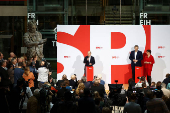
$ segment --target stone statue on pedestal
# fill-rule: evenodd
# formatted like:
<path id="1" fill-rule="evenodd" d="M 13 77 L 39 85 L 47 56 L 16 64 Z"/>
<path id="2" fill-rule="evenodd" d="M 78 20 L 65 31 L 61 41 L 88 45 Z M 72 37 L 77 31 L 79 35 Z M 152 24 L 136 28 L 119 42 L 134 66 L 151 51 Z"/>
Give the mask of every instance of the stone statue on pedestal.
<path id="1" fill-rule="evenodd" d="M 31 58 L 36 55 L 38 60 L 42 60 L 43 57 L 44 59 L 43 50 L 43 44 L 48 40 L 46 39 L 42 39 L 42 34 L 40 32 L 36 31 L 37 25 L 36 27 L 36 23 L 35 21 L 31 21 L 29 22 L 28 23 L 28 33 L 27 31 L 24 35 L 24 43 L 27 48 L 27 57 L 31 57 Z"/>

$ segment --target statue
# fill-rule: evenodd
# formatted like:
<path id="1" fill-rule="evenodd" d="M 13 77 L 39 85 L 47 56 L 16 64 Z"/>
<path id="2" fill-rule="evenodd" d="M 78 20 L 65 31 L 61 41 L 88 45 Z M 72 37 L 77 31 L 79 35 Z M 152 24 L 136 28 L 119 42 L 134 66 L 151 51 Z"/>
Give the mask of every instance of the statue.
<path id="1" fill-rule="evenodd" d="M 27 48 L 27 56 L 32 58 L 32 57 L 36 55 L 38 60 L 40 61 L 44 57 L 43 52 L 43 44 L 48 40 L 46 39 L 42 39 L 42 34 L 40 32 L 36 31 L 37 25 L 36 27 L 36 23 L 35 21 L 32 21 L 28 22 L 28 33 L 27 31 L 24 35 L 24 43 Z"/>

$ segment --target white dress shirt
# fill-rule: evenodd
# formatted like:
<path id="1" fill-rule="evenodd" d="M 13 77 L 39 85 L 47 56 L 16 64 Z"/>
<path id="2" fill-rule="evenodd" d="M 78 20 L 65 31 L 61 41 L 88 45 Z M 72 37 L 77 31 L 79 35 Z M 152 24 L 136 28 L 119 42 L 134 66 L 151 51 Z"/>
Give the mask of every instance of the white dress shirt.
<path id="1" fill-rule="evenodd" d="M 91 56 L 89 57 L 89 61 L 90 63 Z"/>
<path id="2" fill-rule="evenodd" d="M 137 52 L 135 52 L 135 59 L 136 61 Z M 135 64 L 137 63 L 135 62 L 134 62 Z"/>
<path id="3" fill-rule="evenodd" d="M 40 67 L 40 69 L 39 67 L 37 71 L 38 73 L 38 81 L 43 82 L 48 82 L 48 76 L 49 70 L 45 67 Z"/>
<path id="4" fill-rule="evenodd" d="M 135 52 L 135 59 L 136 61 L 137 52 Z"/>

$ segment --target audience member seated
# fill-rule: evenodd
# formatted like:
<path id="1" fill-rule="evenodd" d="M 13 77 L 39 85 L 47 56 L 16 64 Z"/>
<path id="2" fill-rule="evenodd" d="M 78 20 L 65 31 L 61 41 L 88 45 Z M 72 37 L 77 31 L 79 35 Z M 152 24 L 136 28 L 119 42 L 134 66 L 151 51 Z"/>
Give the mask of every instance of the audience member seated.
<path id="1" fill-rule="evenodd" d="M 77 86 L 77 79 L 75 75 L 72 75 L 71 78 L 71 80 L 69 80 L 70 86 L 72 86 L 72 89 L 75 89 Z"/>
<path id="2" fill-rule="evenodd" d="M 78 113 L 95 113 L 96 112 L 95 108 L 95 104 L 93 99 L 94 98 L 90 97 L 90 90 L 87 88 L 85 88 L 84 91 L 84 97 L 80 98 L 78 101 Z"/>
<path id="3" fill-rule="evenodd" d="M 80 90 L 84 90 L 85 89 L 85 85 L 82 83 L 80 83 L 77 88 L 75 92 L 76 95 L 79 96 L 80 96 Z"/>
<path id="4" fill-rule="evenodd" d="M 64 95 L 65 92 L 70 90 L 66 89 L 65 83 L 63 83 L 65 82 L 61 83 L 61 88 L 59 89 L 57 93 L 57 97 L 58 99 L 62 99 Z"/>
<path id="5" fill-rule="evenodd" d="M 94 94 L 94 101 L 96 99 L 100 99 L 100 105 L 99 103 L 101 109 L 102 108 L 104 107 L 104 102 L 103 97 L 102 99 L 97 91 L 95 91 Z"/>
<path id="6" fill-rule="evenodd" d="M 26 113 L 41 113 L 41 108 L 39 100 L 40 96 L 39 90 L 40 91 L 39 89 L 35 89 L 32 97 L 29 98 L 27 104 L 27 109 Z"/>
<path id="7" fill-rule="evenodd" d="M 156 86 L 155 82 L 152 82 L 150 88 L 156 88 Z"/>
<path id="8" fill-rule="evenodd" d="M 6 60 L 2 61 L 2 64 L 0 68 L 0 76 L 1 78 L 0 87 L 8 87 L 12 84 L 10 80 L 10 78 L 8 74 L 6 65 L 7 65 L 6 61 L 4 61 Z"/>
<path id="9" fill-rule="evenodd" d="M 146 85 L 146 83 L 142 83 L 142 87 L 145 95 L 146 93 L 147 95 L 148 90 L 149 90 Z"/>
<path id="10" fill-rule="evenodd" d="M 100 98 L 95 98 L 94 101 L 95 101 L 95 105 L 96 113 L 101 113 L 100 100 Z"/>
<path id="11" fill-rule="evenodd" d="M 81 80 L 85 86 L 85 88 L 90 88 L 91 85 L 90 82 L 87 82 L 87 79 L 84 75 L 81 79 Z"/>
<path id="12" fill-rule="evenodd" d="M 154 92 L 150 91 L 147 92 L 147 97 L 151 100 L 148 100 L 146 104 L 147 110 L 148 111 L 150 112 L 148 113 L 170 113 L 167 107 L 167 106 L 164 101 L 160 98 L 156 98 L 156 96 Z"/>
<path id="13" fill-rule="evenodd" d="M 41 65 L 40 69 L 39 67 L 37 71 L 38 75 L 38 80 L 36 81 L 39 81 L 39 88 L 42 88 L 42 85 L 46 82 L 48 82 L 48 79 L 49 75 L 48 77 L 49 71 L 50 70 L 45 67 L 45 62 L 43 61 L 41 61 L 40 65 Z"/>
<path id="14" fill-rule="evenodd" d="M 167 84 L 165 85 L 167 86 L 170 81 L 170 74 L 168 74 L 170 73 L 166 74 L 166 77 L 163 81 L 163 83 Z"/>
<path id="15" fill-rule="evenodd" d="M 68 80 L 66 75 L 65 74 L 63 75 L 61 80 L 58 80 L 58 81 L 56 85 L 59 87 L 62 87 L 59 85 L 62 85 L 60 84 L 64 82 L 64 80 Z"/>
<path id="16" fill-rule="evenodd" d="M 12 84 L 14 84 L 14 71 L 12 63 L 9 63 L 7 66 L 8 70 L 8 74 L 10 78 Z"/>
<path id="17" fill-rule="evenodd" d="M 158 81 L 156 85 L 156 89 L 161 90 L 161 83 L 162 85 L 161 81 Z"/>
<path id="18" fill-rule="evenodd" d="M 75 103 L 73 103 L 72 98 L 72 93 L 71 95 L 70 91 L 66 91 L 64 94 L 64 101 L 56 102 L 53 106 L 50 112 L 51 113 L 77 113 L 77 107 Z M 81 111 L 84 111 L 84 109 L 81 109 Z"/>
<path id="19" fill-rule="evenodd" d="M 66 87 L 66 89 L 68 89 L 70 91 L 73 89 L 70 87 L 69 80 L 65 80 L 64 83 Z"/>
<path id="20" fill-rule="evenodd" d="M 103 113 L 112 113 L 111 109 L 108 107 L 103 107 L 102 112 Z"/>
<path id="21" fill-rule="evenodd" d="M 105 85 L 105 81 L 103 80 L 102 79 L 102 75 L 100 74 L 98 74 L 97 78 L 99 79 L 99 83 L 103 85 Z"/>
<path id="22" fill-rule="evenodd" d="M 66 74 L 63 75 L 61 80 L 68 80 Z"/>
<path id="23" fill-rule="evenodd" d="M 101 97 L 103 98 L 105 93 L 105 90 L 104 85 L 103 85 L 99 83 L 99 80 L 95 79 L 94 83 L 93 84 L 90 89 L 91 89 L 92 92 L 97 91 L 98 91 Z"/>
<path id="24" fill-rule="evenodd" d="M 32 72 L 31 73 L 29 67 L 26 67 L 23 74 L 23 79 L 24 77 L 25 81 L 29 81 L 28 82 L 29 87 L 32 89 L 33 92 L 34 88 L 34 80 L 35 78 Z"/>
<path id="25" fill-rule="evenodd" d="M 23 63 L 21 62 L 18 63 L 18 68 L 17 66 L 14 70 L 14 88 L 17 84 L 17 80 L 22 77 L 22 76 L 24 72 L 23 68 L 22 70 Z"/>
<path id="26" fill-rule="evenodd" d="M 135 103 L 135 102 L 137 98 L 136 99 L 136 94 L 134 93 L 133 92 L 129 98 L 131 99 L 127 99 L 131 101 L 130 102 L 125 104 L 124 108 L 123 113 L 141 113 L 141 108 L 139 104 Z"/>
<path id="27" fill-rule="evenodd" d="M 130 78 L 128 81 L 129 87 L 128 86 L 128 91 L 132 91 L 132 90 L 135 86 L 136 84 L 133 79 L 134 78 Z"/>
<path id="28" fill-rule="evenodd" d="M 146 83 L 146 86 L 149 86 L 148 82 L 146 80 L 145 76 L 142 76 L 140 80 L 139 78 L 139 82 L 135 85 L 136 89 L 137 87 L 141 87 L 142 89 L 142 83 Z"/>
<path id="29" fill-rule="evenodd" d="M 166 84 L 164 83 L 162 83 L 162 88 L 161 89 L 164 95 L 168 97 L 169 99 L 170 97 L 170 90 L 166 89 Z"/>

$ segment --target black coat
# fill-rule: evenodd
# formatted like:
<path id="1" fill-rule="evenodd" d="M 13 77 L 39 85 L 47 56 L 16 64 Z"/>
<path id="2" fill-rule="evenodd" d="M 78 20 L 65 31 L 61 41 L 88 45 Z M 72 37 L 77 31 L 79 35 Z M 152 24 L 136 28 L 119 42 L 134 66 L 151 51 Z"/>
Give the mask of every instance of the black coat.
<path id="1" fill-rule="evenodd" d="M 95 60 L 93 56 L 91 56 L 90 61 L 90 62 L 86 59 L 90 57 L 88 56 L 87 55 L 84 59 L 84 62 L 82 63 L 85 63 L 85 66 L 93 66 L 95 64 Z M 89 65 L 89 63 L 92 63 L 92 65 Z"/>
<path id="2" fill-rule="evenodd" d="M 75 89 L 77 86 L 77 81 L 71 80 L 69 80 L 70 86 L 72 86 L 72 89 Z"/>
<path id="3" fill-rule="evenodd" d="M 85 87 L 86 88 L 90 88 L 91 84 L 90 82 L 86 82 L 84 83 Z"/>
<path id="4" fill-rule="evenodd" d="M 12 85 L 11 84 L 11 82 L 9 78 L 8 71 L 1 67 L 0 68 L 0 73 L 1 79 L 0 86 L 4 87 Z"/>
<path id="5" fill-rule="evenodd" d="M 91 92 L 98 91 L 99 95 L 102 97 L 104 97 L 105 91 L 104 85 L 100 84 L 98 85 L 100 86 L 96 86 L 92 85 L 91 87 L 91 91 L 93 91 Z"/>

